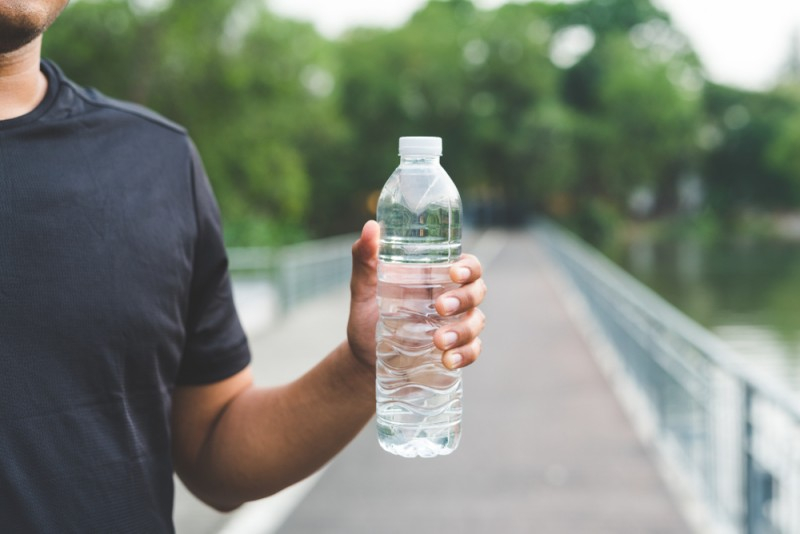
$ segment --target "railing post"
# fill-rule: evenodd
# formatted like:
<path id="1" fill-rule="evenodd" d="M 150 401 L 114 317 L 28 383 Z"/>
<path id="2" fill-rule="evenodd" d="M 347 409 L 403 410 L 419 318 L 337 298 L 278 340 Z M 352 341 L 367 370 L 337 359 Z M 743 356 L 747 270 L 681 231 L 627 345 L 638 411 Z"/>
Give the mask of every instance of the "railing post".
<path id="1" fill-rule="evenodd" d="M 758 512 L 757 483 L 753 455 L 753 429 L 752 418 L 753 396 L 753 388 L 748 382 L 742 382 L 743 391 L 742 408 L 742 449 L 743 457 L 742 466 L 743 470 L 742 483 L 743 512 L 742 517 L 742 533 L 747 534 L 755 534 L 758 522 Z"/>

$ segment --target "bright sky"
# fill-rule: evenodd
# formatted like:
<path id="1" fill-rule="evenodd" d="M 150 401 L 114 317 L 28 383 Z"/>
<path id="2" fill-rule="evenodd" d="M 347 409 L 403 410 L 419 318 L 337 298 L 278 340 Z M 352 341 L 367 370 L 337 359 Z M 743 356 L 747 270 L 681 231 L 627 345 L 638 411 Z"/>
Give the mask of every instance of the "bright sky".
<path id="1" fill-rule="evenodd" d="M 670 14 L 674 22 L 689 38 L 712 78 L 717 81 L 745 88 L 760 89 L 769 87 L 786 60 L 793 31 L 800 31 L 800 0 L 653 0 Z M 316 0 L 266 0 L 273 10 L 285 16 L 312 21 L 321 33 L 332 37 L 353 26 L 376 26 L 391 27 L 403 24 L 412 13 L 425 4 L 427 0 L 395 0 L 380 2 L 365 0 L 339 0 L 331 2 Z M 478 7 L 489 9 L 502 4 L 507 0 L 473 0 Z"/>

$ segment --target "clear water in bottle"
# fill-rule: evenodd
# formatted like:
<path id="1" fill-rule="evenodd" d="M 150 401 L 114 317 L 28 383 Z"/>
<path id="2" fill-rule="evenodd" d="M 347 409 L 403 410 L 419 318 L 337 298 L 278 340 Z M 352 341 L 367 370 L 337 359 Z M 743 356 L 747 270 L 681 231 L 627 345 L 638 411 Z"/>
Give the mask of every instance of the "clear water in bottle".
<path id="1" fill-rule="evenodd" d="M 455 185 L 439 163 L 441 138 L 400 138 L 401 164 L 386 183 L 379 200 L 377 217 L 381 227 L 378 275 L 378 302 L 380 317 L 377 327 L 377 380 L 376 389 L 378 440 L 385 450 L 404 457 L 430 457 L 449 454 L 457 447 L 461 434 L 462 398 L 462 376 L 460 370 L 449 370 L 442 363 L 442 352 L 433 345 L 433 333 L 443 325 L 458 317 L 441 317 L 434 308 L 435 299 L 444 292 L 456 287 L 449 277 L 449 266 L 461 254 L 461 201 Z"/>

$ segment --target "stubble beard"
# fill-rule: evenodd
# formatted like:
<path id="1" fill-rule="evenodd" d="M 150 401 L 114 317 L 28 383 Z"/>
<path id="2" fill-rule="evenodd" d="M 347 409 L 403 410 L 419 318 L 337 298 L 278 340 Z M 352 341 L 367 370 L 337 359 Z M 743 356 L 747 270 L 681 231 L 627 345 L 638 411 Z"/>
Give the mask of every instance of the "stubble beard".
<path id="1" fill-rule="evenodd" d="M 42 34 L 57 17 L 62 10 L 59 9 L 49 12 L 37 2 L 29 2 L 25 0 L 0 0 L 0 54 L 8 54 L 20 49 L 34 40 Z"/>

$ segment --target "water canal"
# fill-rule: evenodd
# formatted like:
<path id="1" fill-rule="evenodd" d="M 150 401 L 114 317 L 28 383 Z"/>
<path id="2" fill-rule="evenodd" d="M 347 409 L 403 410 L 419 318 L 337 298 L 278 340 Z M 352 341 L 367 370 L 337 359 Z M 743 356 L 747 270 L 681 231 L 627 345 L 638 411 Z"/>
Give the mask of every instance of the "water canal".
<path id="1" fill-rule="evenodd" d="M 656 240 L 642 237 L 607 253 L 614 261 L 686 314 L 709 329 L 750 362 L 800 393 L 800 243 L 786 240 L 740 239 L 709 244 L 694 240 Z"/>

